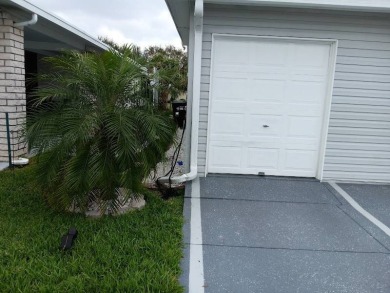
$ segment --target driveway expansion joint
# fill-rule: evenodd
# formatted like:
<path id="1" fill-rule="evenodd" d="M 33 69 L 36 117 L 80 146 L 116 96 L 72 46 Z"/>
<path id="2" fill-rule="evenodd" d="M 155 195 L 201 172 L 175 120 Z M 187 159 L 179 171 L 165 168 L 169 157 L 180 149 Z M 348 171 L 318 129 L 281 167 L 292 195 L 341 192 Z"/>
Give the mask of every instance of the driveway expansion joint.
<path id="1" fill-rule="evenodd" d="M 332 194 L 334 198 L 338 201 L 340 205 L 343 205 L 343 201 L 346 202 L 344 198 L 339 198 L 341 197 L 339 193 L 335 190 L 334 189 L 328 182 L 323 182 L 323 184 L 328 191 Z"/>
<path id="2" fill-rule="evenodd" d="M 242 179 L 242 178 L 262 181 L 273 180 L 293 181 L 306 182 L 316 182 L 320 183 L 319 179 L 313 178 L 294 177 L 282 176 L 283 177 L 277 176 L 268 176 L 248 175 L 244 175 L 224 174 L 211 174 L 209 173 L 206 178 L 227 178 Z"/>
<path id="3" fill-rule="evenodd" d="M 341 211 L 353 221 L 362 229 L 368 234 L 379 244 L 386 250 L 390 253 L 390 249 L 378 239 L 370 232 L 364 227 L 356 220 L 349 214 L 345 211 L 339 206 L 337 206 Z"/>
<path id="4" fill-rule="evenodd" d="M 214 247 L 219 247 L 238 248 L 242 248 L 272 250 L 276 250 L 297 251 L 305 251 L 314 252 L 335 253 L 341 253 L 360 254 L 377 254 L 390 255 L 390 250 L 389 252 L 373 251 L 359 251 L 341 250 L 337 250 L 315 249 L 299 248 L 277 247 L 255 246 L 236 245 L 214 244 L 202 243 L 204 244 L 190 244 L 193 245 L 198 245 Z"/>
<path id="5" fill-rule="evenodd" d="M 199 197 L 199 199 L 212 200 L 234 201 L 251 202 L 276 203 L 296 204 L 305 204 L 320 205 L 324 205 L 339 206 L 339 204 L 337 204 L 326 202 L 314 202 L 294 201 L 290 201 L 274 200 L 256 199 L 258 200 L 252 199 L 248 199 L 230 198 L 210 197 Z"/>

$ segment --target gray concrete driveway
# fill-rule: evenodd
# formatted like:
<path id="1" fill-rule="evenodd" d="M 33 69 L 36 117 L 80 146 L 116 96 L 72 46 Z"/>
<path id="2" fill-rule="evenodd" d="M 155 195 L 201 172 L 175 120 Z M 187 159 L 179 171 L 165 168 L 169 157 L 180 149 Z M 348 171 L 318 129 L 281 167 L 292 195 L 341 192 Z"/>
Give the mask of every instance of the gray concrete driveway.
<path id="1" fill-rule="evenodd" d="M 213 175 L 188 185 L 186 189 L 185 214 L 187 221 L 184 228 L 186 245 L 182 281 L 187 290 L 191 292 L 285 292 L 390 292 L 390 237 L 354 209 L 328 184 L 309 179 L 261 177 L 221 176 Z M 390 224 L 390 186 L 340 184 L 356 201 L 384 223 Z M 196 232 L 196 223 L 191 223 L 191 212 L 194 213 L 191 196 L 197 197 L 200 203 L 201 225 Z M 202 258 L 197 265 L 190 266 L 191 253 L 200 249 Z M 201 227 L 201 243 L 194 243 L 194 234 L 199 233 Z M 201 269 L 203 270 L 204 283 L 199 285 Z"/>

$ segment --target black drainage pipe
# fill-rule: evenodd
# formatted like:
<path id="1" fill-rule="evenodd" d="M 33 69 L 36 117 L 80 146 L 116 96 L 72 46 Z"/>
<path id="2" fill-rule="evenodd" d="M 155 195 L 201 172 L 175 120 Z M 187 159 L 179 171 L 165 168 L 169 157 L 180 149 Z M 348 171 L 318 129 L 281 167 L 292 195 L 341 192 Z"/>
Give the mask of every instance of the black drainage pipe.
<path id="1" fill-rule="evenodd" d="M 11 169 L 12 165 L 11 147 L 10 124 L 9 121 L 9 114 L 7 111 L 6 116 L 6 128 L 7 134 L 8 152 L 8 156 L 9 166 Z"/>

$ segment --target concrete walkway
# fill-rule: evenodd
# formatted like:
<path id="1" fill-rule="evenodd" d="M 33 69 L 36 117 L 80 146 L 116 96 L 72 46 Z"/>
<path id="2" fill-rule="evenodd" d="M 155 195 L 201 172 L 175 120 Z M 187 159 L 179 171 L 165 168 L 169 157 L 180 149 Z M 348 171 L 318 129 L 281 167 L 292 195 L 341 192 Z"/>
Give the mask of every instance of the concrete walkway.
<path id="1" fill-rule="evenodd" d="M 185 212 L 186 224 L 184 228 L 186 245 L 182 281 L 188 292 L 354 292 L 390 292 L 390 238 L 380 229 L 364 217 L 345 201 L 343 197 L 330 186 L 311 179 L 300 179 L 265 177 L 218 176 L 214 175 L 195 181 L 186 188 Z M 388 186 L 346 185 L 339 184 L 358 202 L 384 223 L 390 224 L 390 195 Z M 197 212 L 195 207 L 200 201 L 201 225 L 193 222 Z"/>

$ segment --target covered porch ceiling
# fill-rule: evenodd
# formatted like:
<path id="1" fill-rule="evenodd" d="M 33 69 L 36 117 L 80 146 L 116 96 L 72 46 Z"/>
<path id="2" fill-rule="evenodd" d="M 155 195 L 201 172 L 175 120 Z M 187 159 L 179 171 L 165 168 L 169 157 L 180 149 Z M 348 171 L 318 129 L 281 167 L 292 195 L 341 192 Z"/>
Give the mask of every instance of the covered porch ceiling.
<path id="1" fill-rule="evenodd" d="M 47 12 L 27 1 L 21 0 L 0 0 L 0 8 L 11 15 L 12 18 L 16 21 L 23 21 L 30 20 L 34 13 L 38 15 L 38 22 L 33 25 L 24 27 L 24 46 L 26 50 L 45 55 L 51 55 L 64 49 L 74 49 L 84 51 L 100 51 L 107 50 L 109 47 L 100 41 L 54 15 Z"/>

